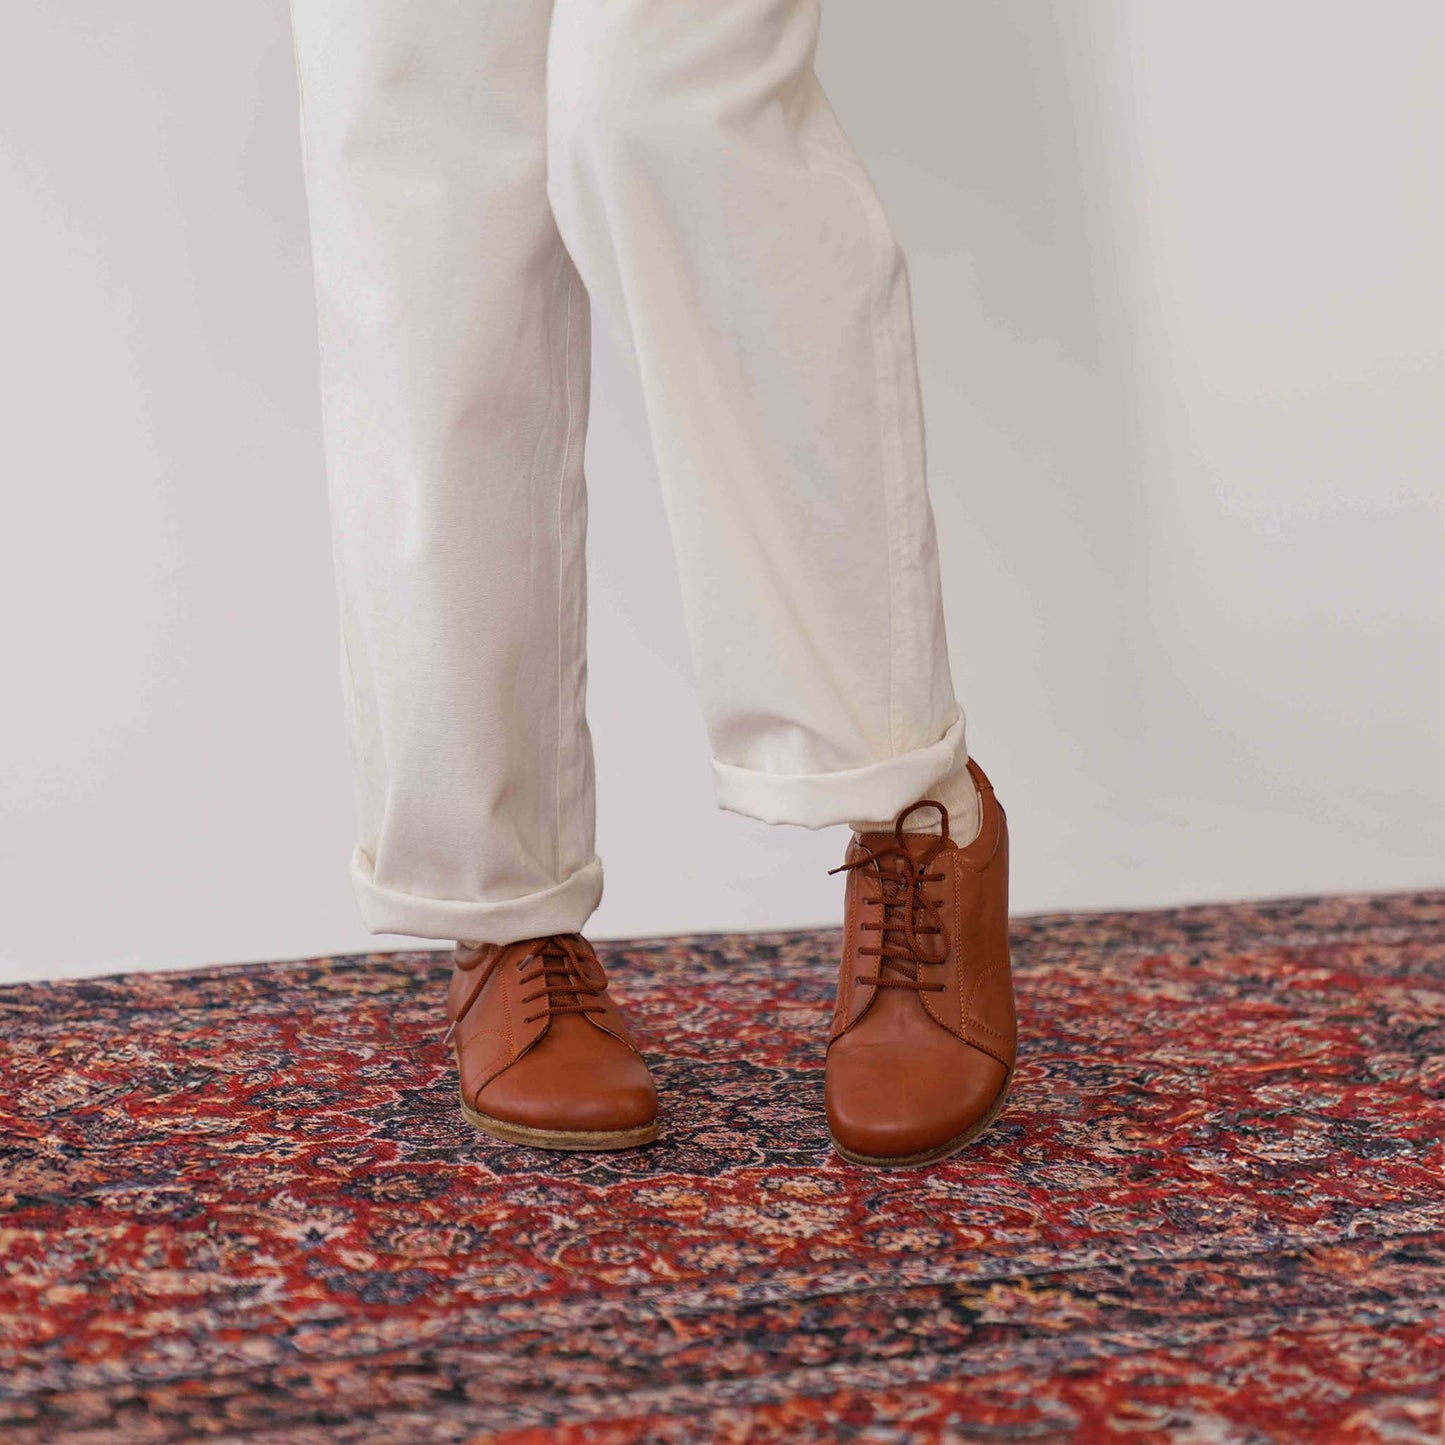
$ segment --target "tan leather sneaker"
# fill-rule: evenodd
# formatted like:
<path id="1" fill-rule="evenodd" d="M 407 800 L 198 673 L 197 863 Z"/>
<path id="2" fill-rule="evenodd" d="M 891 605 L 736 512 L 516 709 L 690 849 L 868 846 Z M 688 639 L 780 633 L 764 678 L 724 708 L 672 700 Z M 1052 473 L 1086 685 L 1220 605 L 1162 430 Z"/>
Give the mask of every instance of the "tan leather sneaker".
<path id="1" fill-rule="evenodd" d="M 579 933 L 563 933 L 505 944 L 456 944 L 446 1010 L 450 1023 L 445 1042 L 454 1043 L 463 1113 L 478 1129 L 506 1141 L 544 1148 L 580 1151 L 623 1149 L 649 1143 L 657 1137 L 657 1096 L 651 1076 L 608 992 L 608 978 L 591 945 Z"/>
<path id="2" fill-rule="evenodd" d="M 1001 1112 L 1011 1083 L 1016 1055 L 1016 1024 L 1007 934 L 1007 821 L 982 770 L 971 759 L 967 766 L 980 795 L 981 827 L 975 840 L 961 848 L 948 837 L 948 809 L 934 799 L 916 801 L 898 815 L 892 832 L 853 834 L 841 871 L 848 870 L 843 947 L 837 999 L 827 1054 L 825 1097 L 829 1132 L 840 1155 L 856 1164 L 891 1167 L 927 1164 L 957 1152 L 982 1134 Z M 941 816 L 942 834 L 904 832 L 904 823 L 917 809 L 935 807 Z"/>

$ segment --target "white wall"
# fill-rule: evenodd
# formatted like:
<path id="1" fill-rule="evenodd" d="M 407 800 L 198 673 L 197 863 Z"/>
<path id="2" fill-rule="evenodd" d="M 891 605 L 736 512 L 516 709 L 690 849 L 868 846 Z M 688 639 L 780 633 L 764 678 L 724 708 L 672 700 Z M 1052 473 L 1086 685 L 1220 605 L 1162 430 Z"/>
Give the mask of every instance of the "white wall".
<path id="1" fill-rule="evenodd" d="M 1013 822 L 1016 911 L 1422 885 L 1445 874 L 1445 520 L 1441 468 L 1441 8 L 1430 0 L 1193 0 L 978 0 L 966 5 L 828 0 L 822 72 L 910 253 L 953 652 L 974 750 L 993 776 Z M 0 59 L 0 363 L 4 529 L 0 531 L 0 978 L 86 973 L 403 945 L 361 931 L 345 878 L 354 815 L 345 765 L 316 400 L 312 307 L 285 3 L 203 7 L 177 0 L 8 0 Z M 592 720 L 599 753 L 600 845 L 609 871 L 598 936 L 816 923 L 836 917 L 841 830 L 769 829 L 716 810 L 635 378 L 601 335 L 592 439 Z"/>

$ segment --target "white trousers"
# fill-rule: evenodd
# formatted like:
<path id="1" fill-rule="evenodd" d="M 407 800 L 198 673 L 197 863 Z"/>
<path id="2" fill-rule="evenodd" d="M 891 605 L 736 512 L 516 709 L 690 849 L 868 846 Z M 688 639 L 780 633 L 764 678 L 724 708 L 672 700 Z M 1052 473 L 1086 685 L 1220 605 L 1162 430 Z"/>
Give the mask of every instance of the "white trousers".
<path id="1" fill-rule="evenodd" d="M 590 300 L 637 356 L 698 676 L 719 806 L 759 819 L 812 827 L 883 820 L 926 794 L 969 816 L 975 803 L 945 640 L 906 266 L 876 196 L 813 73 L 820 0 L 291 0 L 320 329 L 322 397 L 347 709 L 360 811 L 352 878 L 370 931 L 499 942 L 582 927 L 601 897 L 602 869 L 594 847 L 593 753 L 585 712 L 584 438 L 588 412 Z"/>

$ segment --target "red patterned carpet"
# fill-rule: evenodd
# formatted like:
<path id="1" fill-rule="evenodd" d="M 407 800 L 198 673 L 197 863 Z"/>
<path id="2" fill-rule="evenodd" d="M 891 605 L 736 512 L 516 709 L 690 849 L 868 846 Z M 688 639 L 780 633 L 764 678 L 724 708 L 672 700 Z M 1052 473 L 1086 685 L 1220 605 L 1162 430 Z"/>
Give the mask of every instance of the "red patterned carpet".
<path id="1" fill-rule="evenodd" d="M 821 1047 L 831 1000 L 835 933 L 700 937 L 601 946 L 663 1087 L 665 1140 L 649 1150 L 611 1156 L 550 1156 L 488 1142 L 461 1121 L 437 1022 L 446 973 L 431 953 L 338 958 L 0 989 L 4 1140 L 0 1179 L 0 1440 L 133 1442 L 732 1441 L 1434 1442 L 1441 1439 L 1442 1113 L 1445 894 L 1418 894 L 1017 920 L 1014 943 L 1025 1047 L 1010 1109 L 977 1148 L 929 1172 L 864 1173 L 830 1156 L 821 1117 Z"/>

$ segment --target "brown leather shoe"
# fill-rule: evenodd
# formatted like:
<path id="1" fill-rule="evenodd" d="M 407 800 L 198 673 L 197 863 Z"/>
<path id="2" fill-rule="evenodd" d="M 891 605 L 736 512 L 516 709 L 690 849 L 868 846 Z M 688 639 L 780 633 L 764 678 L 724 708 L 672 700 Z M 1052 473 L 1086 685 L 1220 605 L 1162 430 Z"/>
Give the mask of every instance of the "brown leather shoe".
<path id="1" fill-rule="evenodd" d="M 944 1158 L 977 1139 L 1001 1112 L 1011 1083 L 1016 1055 L 1016 1025 L 1007 934 L 1008 837 L 1005 817 L 982 770 L 971 759 L 967 765 L 980 795 L 982 826 L 974 841 L 961 848 L 948 837 L 948 810 L 934 799 L 920 800 L 899 813 L 892 832 L 853 834 L 844 864 L 831 872 L 849 870 L 838 994 L 827 1054 L 825 1096 L 829 1132 L 840 1155 L 857 1164 L 890 1167 L 920 1165 Z M 904 833 L 903 823 L 924 806 L 938 809 L 943 833 Z"/>
<path id="2" fill-rule="evenodd" d="M 448 1042 L 454 1041 L 463 1113 L 478 1129 L 509 1142 L 561 1150 L 615 1150 L 646 1144 L 657 1138 L 657 1096 L 650 1074 L 608 992 L 608 979 L 591 945 L 579 933 L 563 933 L 505 944 L 457 944 L 447 1002 Z"/>

